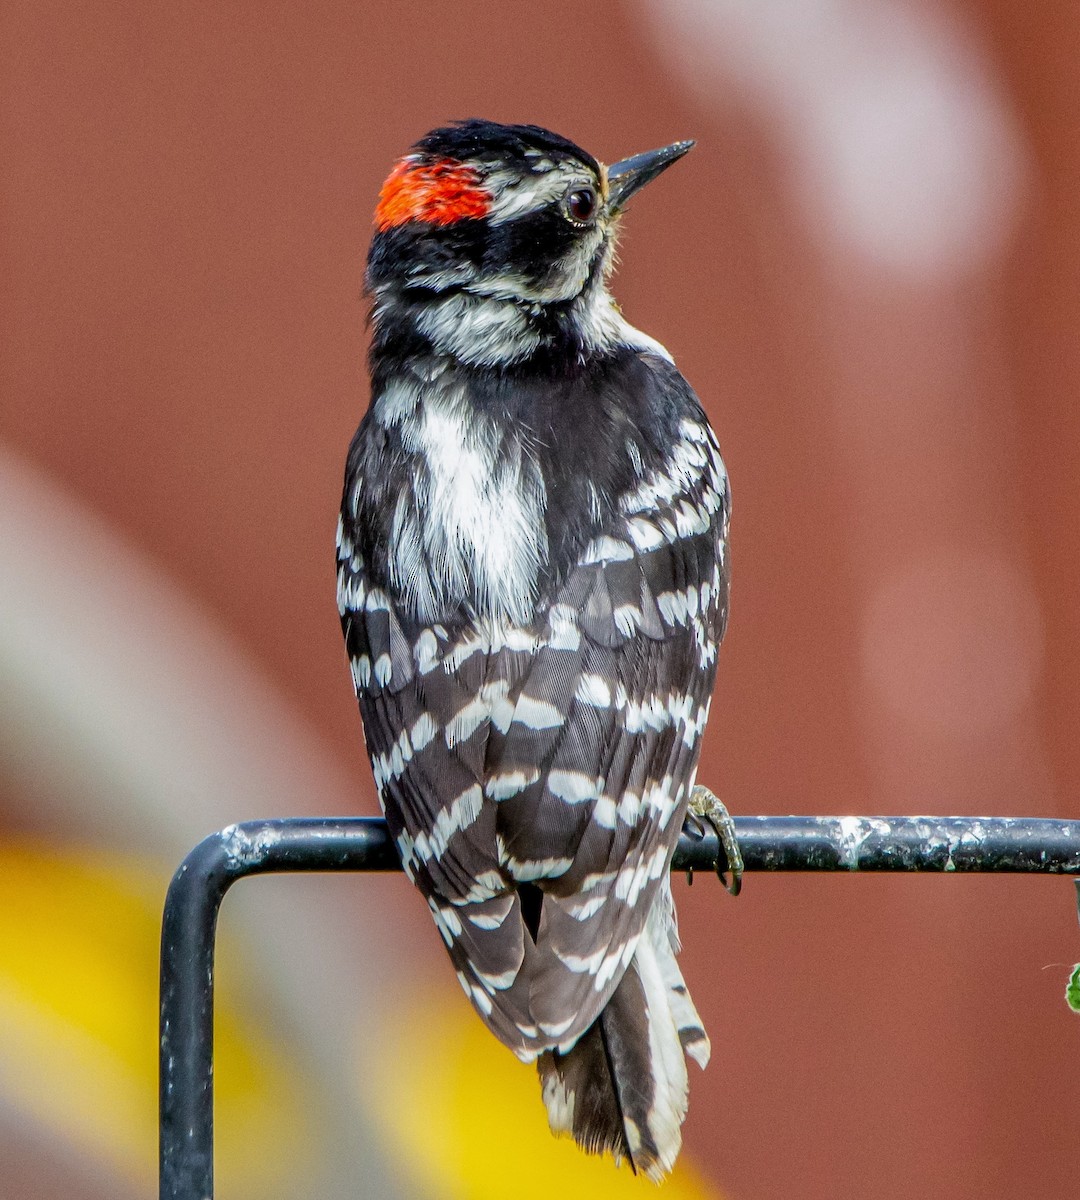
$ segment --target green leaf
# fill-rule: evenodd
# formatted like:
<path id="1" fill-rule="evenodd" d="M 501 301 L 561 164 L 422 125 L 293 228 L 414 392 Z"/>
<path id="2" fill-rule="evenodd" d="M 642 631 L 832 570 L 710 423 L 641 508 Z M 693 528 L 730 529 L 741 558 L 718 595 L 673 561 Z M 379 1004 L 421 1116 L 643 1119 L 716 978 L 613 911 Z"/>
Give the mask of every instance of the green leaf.
<path id="1" fill-rule="evenodd" d="M 1072 1011 L 1080 1013 L 1080 964 L 1075 964 L 1069 978 L 1065 993 L 1066 1002 Z"/>

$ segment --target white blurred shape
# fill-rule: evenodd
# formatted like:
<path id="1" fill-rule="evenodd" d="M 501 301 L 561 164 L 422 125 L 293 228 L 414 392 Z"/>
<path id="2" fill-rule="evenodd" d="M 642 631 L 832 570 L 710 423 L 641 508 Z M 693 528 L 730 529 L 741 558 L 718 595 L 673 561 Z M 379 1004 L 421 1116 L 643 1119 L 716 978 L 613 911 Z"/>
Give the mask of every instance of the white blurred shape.
<path id="1" fill-rule="evenodd" d="M 974 553 L 952 545 L 904 562 L 883 579 L 865 607 L 861 635 L 863 673 L 885 706 L 921 732 L 947 738 L 980 736 L 995 731 L 1018 717 L 1030 699 L 1043 659 L 1043 627 L 1038 602 L 1027 577 L 1002 555 Z"/>
<path id="2" fill-rule="evenodd" d="M 814 0 L 795 4 L 780 0 L 640 0 L 656 30 L 656 44 L 688 86 L 713 108 L 728 107 L 731 81 L 760 104 L 779 137 L 808 229 L 830 252 L 857 253 L 898 276 L 922 283 L 981 265 L 997 256 L 1014 222 L 1025 176 L 1025 157 L 1016 126 L 968 30 L 960 30 L 937 9 L 900 0 Z"/>
<path id="3" fill-rule="evenodd" d="M 335 755 L 297 715 L 219 627 L 116 531 L 0 443 L 0 773 L 28 805 L 27 819 L 63 841 L 94 843 L 178 859 L 200 838 L 231 822 L 260 817 L 347 813 L 354 807 L 358 789 L 339 766 Z M 344 1015 L 362 1012 L 371 1020 L 403 984 L 410 965 L 388 951 L 385 915 L 372 906 L 369 920 L 357 923 L 354 905 L 331 905 L 315 879 L 292 876 L 246 883 L 227 901 L 228 919 L 244 928 L 248 950 L 259 956 L 263 1004 L 272 1007 L 310 1063 L 317 1065 L 324 1106 L 317 1119 L 335 1153 L 323 1155 L 309 1194 L 339 1200 L 356 1196 L 355 1179 L 363 1177 L 374 1196 L 399 1197 L 393 1165 L 354 1104 L 353 1064 L 339 1052 Z"/>
<path id="4" fill-rule="evenodd" d="M 0 766 L 41 809 L 44 823 L 76 818 L 81 837 L 89 833 L 136 848 L 178 853 L 225 823 L 257 817 L 350 811 L 359 791 L 339 770 L 335 757 L 292 712 L 270 684 L 208 617 L 96 515 L 66 497 L 43 475 L 0 445 L 0 731 Z"/>

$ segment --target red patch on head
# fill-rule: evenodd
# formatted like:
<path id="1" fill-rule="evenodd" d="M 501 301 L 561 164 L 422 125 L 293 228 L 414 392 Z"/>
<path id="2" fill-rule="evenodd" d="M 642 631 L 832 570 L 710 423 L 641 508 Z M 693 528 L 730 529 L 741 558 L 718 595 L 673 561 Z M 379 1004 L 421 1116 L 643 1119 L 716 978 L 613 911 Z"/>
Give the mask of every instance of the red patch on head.
<path id="1" fill-rule="evenodd" d="M 481 218 L 488 213 L 492 197 L 480 184 L 478 175 L 472 168 L 450 159 L 422 162 L 405 159 L 398 163 L 382 187 L 375 215 L 375 225 L 380 232 L 412 220 L 441 225 L 450 224 L 464 218 Z"/>

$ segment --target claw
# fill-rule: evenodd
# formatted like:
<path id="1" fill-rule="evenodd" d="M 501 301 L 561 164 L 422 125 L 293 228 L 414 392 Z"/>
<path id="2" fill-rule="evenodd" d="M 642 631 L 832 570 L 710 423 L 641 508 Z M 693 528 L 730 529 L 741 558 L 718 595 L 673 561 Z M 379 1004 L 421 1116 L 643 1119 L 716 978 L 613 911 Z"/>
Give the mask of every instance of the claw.
<path id="1" fill-rule="evenodd" d="M 701 838 L 704 832 L 702 821 L 707 821 L 716 832 L 726 860 L 722 867 L 718 857 L 716 865 L 717 876 L 731 896 L 736 896 L 740 893 L 744 864 L 735 834 L 734 823 L 724 804 L 710 790 L 698 784 L 692 791 L 686 822 L 692 833 Z M 724 865 L 730 873 L 730 883 L 725 876 Z"/>

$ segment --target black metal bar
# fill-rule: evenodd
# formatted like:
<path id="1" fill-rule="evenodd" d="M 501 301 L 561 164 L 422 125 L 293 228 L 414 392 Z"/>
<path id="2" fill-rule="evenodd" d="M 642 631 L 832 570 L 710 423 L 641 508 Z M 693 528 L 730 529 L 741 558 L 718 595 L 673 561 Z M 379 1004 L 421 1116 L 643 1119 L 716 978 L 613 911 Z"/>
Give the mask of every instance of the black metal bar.
<path id="1" fill-rule="evenodd" d="M 999 872 L 1061 874 L 1080 874 L 1080 821 L 1038 818 L 905 816 L 878 817 L 751 816 L 734 818 L 735 830 L 747 871 L 860 871 Z M 684 832 L 671 865 L 677 870 L 709 868 L 715 863 L 718 842 L 712 834 L 697 844 Z"/>
<path id="2" fill-rule="evenodd" d="M 160 998 L 160 1200 L 213 1200 L 213 1011 L 215 935 L 219 906 L 230 885 L 247 875 L 276 872 L 383 871 L 401 869 L 396 852 L 381 818 L 267 820 L 234 825 L 205 839 L 184 860 L 170 884 L 163 917 Z M 735 829 L 747 871 L 862 871 L 1005 872 L 1080 874 L 1080 822 L 1038 818 L 884 817 L 790 817 L 735 817 Z M 713 871 L 720 849 L 715 833 L 697 837 L 684 831 L 672 862 L 672 870 Z"/>
<path id="3" fill-rule="evenodd" d="M 230 885 L 247 875 L 275 872 L 389 870 L 401 869 L 399 860 L 382 819 L 352 819 L 272 820 L 234 825 L 204 839 L 184 860 L 170 884 L 164 909 L 161 946 L 159 1111 L 160 1115 L 159 1188 L 160 1200 L 213 1200 L 213 1017 L 215 936 L 219 907 Z"/>

